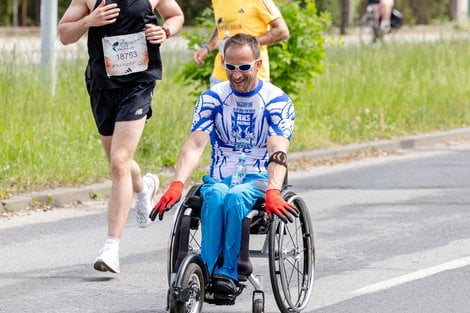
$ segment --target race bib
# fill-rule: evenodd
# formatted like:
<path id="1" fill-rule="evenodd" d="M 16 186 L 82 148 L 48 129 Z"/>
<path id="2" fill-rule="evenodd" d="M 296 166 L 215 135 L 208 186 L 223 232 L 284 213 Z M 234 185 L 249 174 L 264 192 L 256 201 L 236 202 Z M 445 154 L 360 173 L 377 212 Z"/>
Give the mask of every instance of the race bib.
<path id="1" fill-rule="evenodd" d="M 146 37 L 144 32 L 141 32 L 132 34 L 107 37 L 102 38 L 104 57 L 106 71 L 108 76 L 119 76 L 128 75 L 132 73 L 141 72 L 147 70 L 149 61 Z"/>

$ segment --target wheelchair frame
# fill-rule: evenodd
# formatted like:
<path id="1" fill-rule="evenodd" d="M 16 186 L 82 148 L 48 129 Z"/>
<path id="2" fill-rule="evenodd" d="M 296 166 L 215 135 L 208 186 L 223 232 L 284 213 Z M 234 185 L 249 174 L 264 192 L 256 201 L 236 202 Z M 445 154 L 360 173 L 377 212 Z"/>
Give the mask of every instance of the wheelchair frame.
<path id="1" fill-rule="evenodd" d="M 277 218 L 269 218 L 264 209 L 264 199 L 260 199 L 253 208 L 243 220 L 241 245 L 238 268 L 240 285 L 237 292 L 233 295 L 219 295 L 211 291 L 211 279 L 210 274 L 199 254 L 201 238 L 200 212 L 202 204 L 202 200 L 198 194 L 201 183 L 191 188 L 183 200 L 179 202 L 173 219 L 168 249 L 167 265 L 169 289 L 167 296 L 167 311 L 173 313 L 187 312 L 196 313 L 201 312 L 203 302 L 221 305 L 234 305 L 236 297 L 244 290 L 248 281 L 253 286 L 252 313 L 264 313 L 265 300 L 261 276 L 254 275 L 250 257 L 268 258 L 271 284 L 276 303 L 282 313 L 300 312 L 306 307 L 313 288 L 315 255 L 314 237 L 309 212 L 304 200 L 286 187 L 282 191 L 283 200 L 294 204 L 301 215 L 292 223 L 286 224 Z M 249 250 L 249 240 L 250 234 L 267 235 L 261 250 Z M 296 282 L 296 286 L 290 285 Z"/>

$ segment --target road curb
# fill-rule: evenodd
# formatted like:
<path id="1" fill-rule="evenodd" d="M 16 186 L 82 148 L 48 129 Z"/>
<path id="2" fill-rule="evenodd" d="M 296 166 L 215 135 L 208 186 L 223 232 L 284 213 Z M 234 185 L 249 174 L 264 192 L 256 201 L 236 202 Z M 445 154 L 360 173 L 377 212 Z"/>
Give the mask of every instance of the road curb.
<path id="1" fill-rule="evenodd" d="M 289 161 L 294 161 L 304 159 L 311 159 L 317 161 L 328 159 L 340 158 L 363 152 L 366 152 L 372 149 L 388 152 L 403 150 L 409 150 L 430 147 L 440 143 L 463 139 L 470 139 L 470 127 L 466 128 L 453 129 L 448 131 L 442 131 L 402 137 L 388 140 L 380 140 L 362 143 L 351 144 L 335 148 L 319 149 L 310 151 L 289 153 Z"/>
<path id="2" fill-rule="evenodd" d="M 466 128 L 462 128 L 411 136 L 407 136 L 389 140 L 382 140 L 353 144 L 338 147 L 308 151 L 289 153 L 289 160 L 294 161 L 306 159 L 317 161 L 328 160 L 346 157 L 352 155 L 369 151 L 372 149 L 389 152 L 400 150 L 409 150 L 430 147 L 440 143 L 458 140 L 470 139 L 470 127 Z M 37 207 L 46 206 L 51 206 L 62 207 L 76 203 L 104 198 L 109 196 L 111 189 L 111 181 L 105 181 L 105 182 L 76 188 L 70 187 L 63 187 L 20 195 L 14 196 L 10 199 L 2 201 L 0 208 L 0 215 L 9 212 L 17 212 Z"/>

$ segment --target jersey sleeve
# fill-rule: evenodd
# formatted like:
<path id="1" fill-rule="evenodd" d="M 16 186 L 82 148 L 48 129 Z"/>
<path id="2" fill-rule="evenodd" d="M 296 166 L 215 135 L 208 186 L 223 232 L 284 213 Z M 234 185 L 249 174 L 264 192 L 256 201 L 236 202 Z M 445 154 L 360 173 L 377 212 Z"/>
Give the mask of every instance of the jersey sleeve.
<path id="1" fill-rule="evenodd" d="M 258 9 L 261 19 L 267 24 L 268 24 L 274 20 L 282 16 L 279 10 L 273 1 L 274 0 L 259 0 L 258 3 Z"/>
<path id="2" fill-rule="evenodd" d="M 289 140 L 291 137 L 293 132 L 295 117 L 295 112 L 293 103 L 287 95 L 284 94 L 270 101 L 266 106 L 267 118 L 269 125 L 268 136 L 281 136 Z"/>
<path id="3" fill-rule="evenodd" d="M 213 131 L 214 127 L 214 113 L 217 106 L 220 102 L 219 96 L 211 90 L 208 90 L 202 94 L 201 94 L 197 101 L 194 111 L 192 124 L 191 128 L 191 132 L 198 131 L 196 130 L 203 131 L 209 134 Z"/>

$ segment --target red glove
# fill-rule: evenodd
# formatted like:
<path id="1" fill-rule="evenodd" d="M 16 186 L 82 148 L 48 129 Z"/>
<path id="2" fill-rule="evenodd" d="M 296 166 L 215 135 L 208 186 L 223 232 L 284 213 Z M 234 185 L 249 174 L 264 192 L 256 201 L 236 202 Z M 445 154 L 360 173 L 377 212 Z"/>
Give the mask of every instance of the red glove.
<path id="1" fill-rule="evenodd" d="M 152 221 L 154 221 L 158 213 L 159 216 L 159 220 L 162 220 L 164 212 L 170 210 L 173 205 L 182 197 L 183 186 L 183 182 L 179 181 L 173 181 L 170 185 L 168 189 L 164 194 L 159 201 L 155 206 L 149 216 Z"/>
<path id="2" fill-rule="evenodd" d="M 281 196 L 280 190 L 276 189 L 270 189 L 266 191 L 265 205 L 266 211 L 269 217 L 273 213 L 279 217 L 285 224 L 289 221 L 293 223 L 294 219 L 292 216 L 298 217 L 299 215 L 294 205 L 286 202 Z"/>

